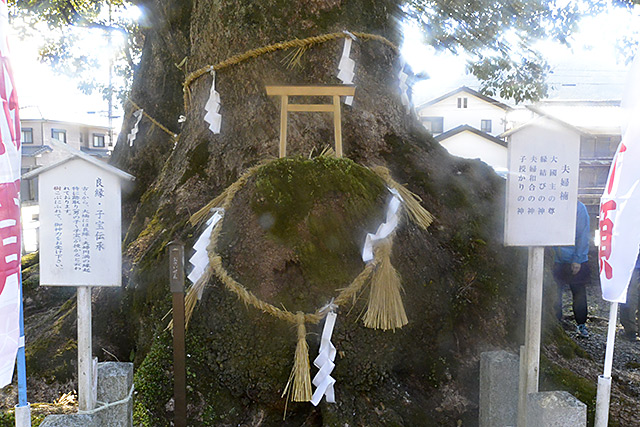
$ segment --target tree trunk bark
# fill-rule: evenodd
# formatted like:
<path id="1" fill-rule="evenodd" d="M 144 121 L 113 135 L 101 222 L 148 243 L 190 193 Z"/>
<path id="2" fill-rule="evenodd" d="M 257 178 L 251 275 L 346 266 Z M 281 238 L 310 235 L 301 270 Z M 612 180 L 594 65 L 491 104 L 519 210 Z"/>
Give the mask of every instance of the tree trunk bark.
<path id="1" fill-rule="evenodd" d="M 267 0 L 258 2 L 161 0 L 140 2 L 146 15 L 145 46 L 130 98 L 152 117 L 178 135 L 177 141 L 144 116 L 133 147 L 125 141 L 134 120 L 132 103 L 127 104 L 124 125 L 113 157 L 115 164 L 136 176 L 136 183 L 125 204 L 125 218 L 131 222 L 125 240 L 127 295 L 120 310 L 132 326 L 128 345 L 136 349 L 138 406 L 147 423 L 168 423 L 170 353 L 162 319 L 170 305 L 165 244 L 178 237 L 192 244 L 199 230 L 189 226 L 185 220 L 237 179 L 244 170 L 279 152 L 280 99 L 266 96 L 265 85 L 340 85 L 336 76 L 344 39 L 312 45 L 291 65 L 292 49 L 267 53 L 216 71 L 216 88 L 221 98 L 222 128 L 215 136 L 203 119 L 212 79 L 208 72 L 191 83 L 185 112 L 182 84 L 191 72 L 249 50 L 283 41 L 345 31 L 380 35 L 399 45 L 401 10 L 397 2 L 368 0 Z M 458 420 L 474 424 L 477 418 L 477 368 L 478 348 L 509 344 L 521 304 L 521 271 L 512 267 L 523 262 L 521 255 L 502 249 L 501 220 L 504 184 L 485 164 L 451 158 L 402 105 L 397 80 L 400 62 L 397 50 L 379 40 L 354 40 L 350 57 L 356 61 L 354 105 L 342 105 L 342 137 L 345 157 L 365 166 L 386 165 L 396 180 L 421 197 L 423 206 L 437 217 L 427 233 L 409 224 L 399 230 L 393 260 L 402 277 L 410 325 L 394 333 L 368 330 L 360 325 L 358 306 L 335 331 L 339 355 L 335 375 L 340 385 L 337 405 L 288 404 L 288 425 L 452 425 Z M 214 280 L 193 315 L 186 350 L 191 353 L 189 418 L 194 425 L 281 425 L 284 402 L 279 396 L 291 366 L 290 328 L 242 304 Z M 288 155 L 304 157 L 333 143 L 333 125 L 327 114 L 293 113 L 288 120 Z M 305 283 L 293 267 L 282 275 Z M 178 124 L 179 115 L 187 116 L 184 124 Z"/>

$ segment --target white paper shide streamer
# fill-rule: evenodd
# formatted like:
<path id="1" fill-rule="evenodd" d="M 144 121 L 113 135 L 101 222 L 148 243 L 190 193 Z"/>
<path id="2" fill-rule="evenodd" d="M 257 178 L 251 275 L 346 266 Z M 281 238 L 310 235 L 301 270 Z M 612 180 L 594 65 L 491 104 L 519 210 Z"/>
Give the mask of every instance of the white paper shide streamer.
<path id="1" fill-rule="evenodd" d="M 403 105 L 407 110 L 407 114 L 409 114 L 411 110 L 411 101 L 409 95 L 409 82 L 408 82 L 410 75 L 414 75 L 411 69 L 406 62 L 402 59 L 400 70 L 398 74 L 398 78 L 401 95 L 401 101 Z"/>
<path id="2" fill-rule="evenodd" d="M 215 80 L 216 76 L 214 71 L 211 71 L 213 77 L 211 87 L 210 96 L 205 106 L 205 113 L 204 119 L 209 125 L 209 129 L 215 134 L 219 134 L 221 127 L 221 114 L 219 113 L 220 107 L 220 97 L 219 93 L 215 89 Z"/>
<path id="3" fill-rule="evenodd" d="M 355 75 L 354 71 L 355 67 L 355 61 L 350 58 L 350 54 L 353 36 L 353 35 L 347 32 L 350 37 L 344 38 L 344 45 L 342 54 L 340 62 L 338 67 L 339 71 L 337 76 L 342 82 L 344 84 L 348 85 L 353 84 L 353 79 Z M 351 105 L 353 101 L 353 96 L 346 96 L 343 102 L 347 105 Z"/>
<path id="4" fill-rule="evenodd" d="M 207 247 L 209 244 L 212 231 L 221 219 L 223 218 L 224 212 L 222 208 L 216 208 L 214 215 L 207 221 L 207 226 L 206 228 L 197 240 L 193 247 L 195 251 L 194 255 L 189 260 L 189 262 L 193 267 L 187 278 L 194 284 L 200 279 L 209 266 L 209 257 Z M 200 298 L 201 294 L 197 297 Z"/>
<path id="5" fill-rule="evenodd" d="M 394 231 L 398 224 L 399 220 L 399 210 L 402 200 L 402 198 L 398 192 L 398 191 L 392 188 L 387 189 L 392 193 L 392 197 L 387 207 L 385 223 L 380 224 L 375 234 L 369 233 L 367 234 L 362 254 L 362 258 L 364 262 L 368 262 L 374 259 L 373 248 L 374 243 L 387 237 Z"/>
<path id="6" fill-rule="evenodd" d="M 133 146 L 135 140 L 139 129 L 138 127 L 140 122 L 143 115 L 143 109 L 139 109 L 133 113 L 133 115 L 136 119 L 136 120 L 132 129 L 128 135 L 127 138 L 130 147 Z"/>
<path id="7" fill-rule="evenodd" d="M 325 323 L 322 334 L 319 354 L 314 361 L 314 364 L 319 370 L 312 381 L 316 389 L 311 398 L 311 402 L 314 406 L 318 405 L 325 395 L 327 403 L 335 403 L 335 398 L 334 385 L 336 381 L 331 375 L 335 365 L 336 347 L 331 343 L 331 339 L 337 315 L 333 309 L 326 314 Z"/>

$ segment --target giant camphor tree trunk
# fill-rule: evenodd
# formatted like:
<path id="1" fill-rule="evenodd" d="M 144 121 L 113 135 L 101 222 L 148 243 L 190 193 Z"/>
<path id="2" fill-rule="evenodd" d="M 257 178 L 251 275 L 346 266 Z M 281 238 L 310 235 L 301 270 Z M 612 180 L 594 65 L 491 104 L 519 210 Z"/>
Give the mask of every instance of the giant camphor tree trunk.
<path id="1" fill-rule="evenodd" d="M 126 145 L 126 135 L 134 122 L 132 104 L 127 104 L 127 116 L 114 156 L 114 163 L 137 177 L 136 186 L 125 203 L 125 217 L 130 223 L 125 241 L 127 291 L 120 307 L 104 306 L 128 321 L 127 334 L 96 325 L 97 333 L 118 340 L 121 354 L 133 349 L 138 367 L 136 418 L 143 425 L 166 425 L 171 417 L 170 342 L 162 316 L 170 309 L 165 244 L 176 238 L 192 245 L 200 230 L 185 220 L 236 180 L 244 170 L 278 153 L 279 101 L 266 95 L 264 85 L 307 84 L 341 84 L 335 77 L 343 43 L 341 39 L 315 44 L 291 65 L 292 49 L 267 53 L 217 71 L 216 87 L 221 96 L 222 130 L 215 136 L 203 120 L 212 78 L 206 73 L 189 85 L 190 99 L 184 112 L 182 84 L 191 72 L 243 52 L 278 42 L 343 31 L 377 34 L 399 45 L 401 11 L 397 2 L 362 0 L 318 0 L 245 2 L 164 0 L 139 2 L 146 15 L 145 46 L 130 98 L 148 114 L 180 136 L 176 140 L 144 117 L 133 147 Z M 401 66 L 397 50 L 382 41 L 361 39 L 354 41 L 351 56 L 356 62 L 356 95 L 352 106 L 342 105 L 344 156 L 363 166 L 385 165 L 394 178 L 422 198 L 422 205 L 436 217 L 426 232 L 403 219 L 396 236 L 391 260 L 401 275 L 409 324 L 395 332 L 366 329 L 360 320 L 367 298 L 361 295 L 352 308 L 341 306 L 333 341 L 339 351 L 335 369 L 337 404 L 288 403 L 286 423 L 293 425 L 454 425 L 457 419 L 473 424 L 477 418 L 478 357 L 480 350 L 513 345 L 522 307 L 522 257 L 502 248 L 503 181 L 483 164 L 451 158 L 401 105 L 396 76 Z M 291 326 L 242 303 L 215 278 L 209 283 L 191 321 L 187 342 L 190 425 L 281 425 L 285 401 L 280 397 L 291 368 L 296 339 Z M 306 309 L 317 306 L 324 295 L 307 292 L 310 285 L 346 277 L 347 281 L 326 285 L 329 289 L 344 287 L 363 267 L 357 248 L 332 266 L 306 267 L 295 250 L 264 235 L 254 218 L 256 182 L 241 191 L 228 213 L 220 242 L 225 269 L 260 295 L 274 295 L 271 304 L 299 304 Z M 289 155 L 306 155 L 333 143 L 333 126 L 328 116 L 303 113 L 289 115 Z M 327 218 L 328 210 L 340 213 L 346 199 L 330 194 L 322 208 L 316 203 L 308 214 Z M 311 358 L 317 351 L 320 326 L 307 325 Z M 371 217 L 351 234 L 331 235 L 340 242 L 370 231 Z M 376 195 L 373 202 L 382 217 L 383 204 Z M 275 293 L 260 287 L 266 283 L 279 289 Z M 186 115 L 184 124 L 178 124 L 179 115 Z"/>

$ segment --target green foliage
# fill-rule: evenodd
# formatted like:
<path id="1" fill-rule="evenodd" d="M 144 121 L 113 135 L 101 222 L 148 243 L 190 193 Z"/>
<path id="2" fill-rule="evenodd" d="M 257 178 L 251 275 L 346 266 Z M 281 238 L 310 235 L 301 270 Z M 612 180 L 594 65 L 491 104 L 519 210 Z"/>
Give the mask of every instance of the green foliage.
<path id="1" fill-rule="evenodd" d="M 408 0 L 407 13 L 424 27 L 426 42 L 441 50 L 449 50 L 455 53 L 467 52 L 471 57 L 468 70 L 482 82 L 481 92 L 489 96 L 498 95 L 520 102 L 526 100 L 537 100 L 546 96 L 548 87 L 545 81 L 550 69 L 541 54 L 533 47 L 537 41 L 547 38 L 566 45 L 570 44 L 570 35 L 576 31 L 579 20 L 583 17 L 601 12 L 606 6 L 605 2 L 598 0 L 571 2 L 562 5 L 550 0 L 510 0 L 506 2 L 497 2 L 492 0 L 454 1 L 430 0 Z"/>
<path id="2" fill-rule="evenodd" d="M 545 80 L 550 68 L 544 59 L 539 54 L 534 54 L 533 58 L 523 57 L 517 61 L 505 55 L 494 57 L 485 57 L 474 63 L 469 63 L 468 67 L 471 73 L 481 80 L 481 92 L 489 96 L 498 95 L 503 98 L 512 99 L 517 103 L 528 100 L 537 100 L 547 97 L 548 87 Z"/>

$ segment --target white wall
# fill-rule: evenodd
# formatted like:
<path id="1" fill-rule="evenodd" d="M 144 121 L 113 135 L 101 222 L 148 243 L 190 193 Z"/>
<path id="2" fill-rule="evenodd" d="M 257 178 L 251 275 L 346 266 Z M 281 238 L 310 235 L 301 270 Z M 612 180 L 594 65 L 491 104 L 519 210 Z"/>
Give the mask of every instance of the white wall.
<path id="1" fill-rule="evenodd" d="M 507 166 L 507 148 L 496 143 L 492 142 L 473 133 L 466 131 L 448 138 L 440 143 L 450 154 L 460 157 L 470 159 L 480 159 L 496 170 L 506 170 Z"/>
<path id="2" fill-rule="evenodd" d="M 421 119 L 424 117 L 444 117 L 443 133 L 461 125 L 469 125 L 481 131 L 481 120 L 487 119 L 492 121 L 492 125 L 490 135 L 497 136 L 505 131 L 506 111 L 502 108 L 498 107 L 465 92 L 460 92 L 442 100 L 435 104 L 423 108 L 418 113 Z M 467 98 L 467 108 L 458 108 L 458 98 Z"/>

